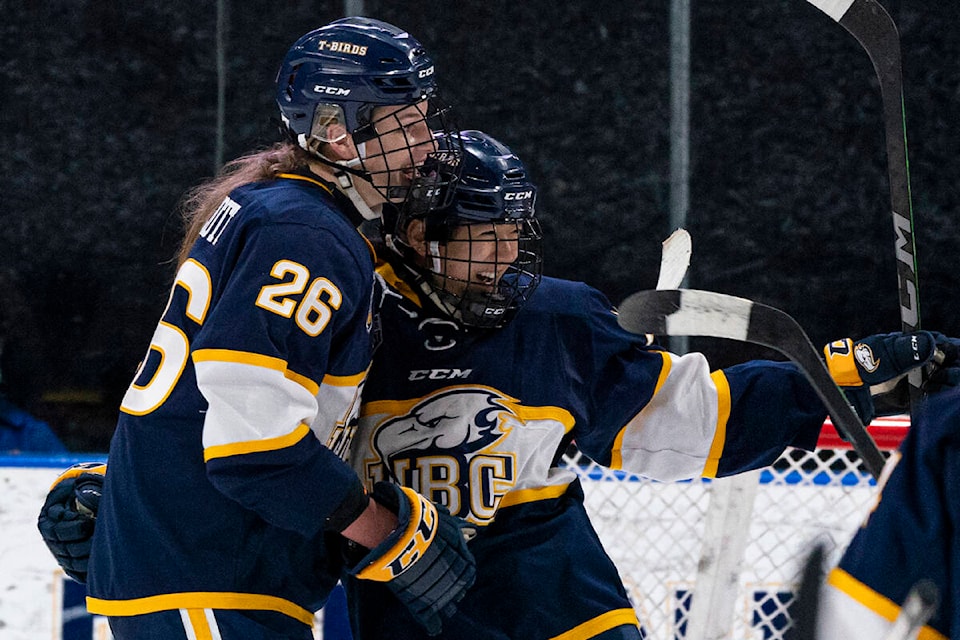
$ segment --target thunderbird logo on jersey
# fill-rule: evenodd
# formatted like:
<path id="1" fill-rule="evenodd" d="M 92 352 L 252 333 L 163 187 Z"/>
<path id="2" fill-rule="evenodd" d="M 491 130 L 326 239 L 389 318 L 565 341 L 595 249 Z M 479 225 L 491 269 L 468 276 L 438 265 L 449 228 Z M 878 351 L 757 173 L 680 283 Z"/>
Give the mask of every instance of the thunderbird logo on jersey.
<path id="1" fill-rule="evenodd" d="M 490 389 L 471 387 L 454 387 L 438 392 L 416 402 L 409 410 L 374 427 L 370 442 L 372 449 L 364 464 L 366 477 L 374 483 L 383 479 L 395 478 L 402 484 L 413 488 L 433 501 L 444 505 L 454 514 L 478 524 L 486 523 L 492 519 L 503 496 L 517 483 L 517 455 L 507 447 L 497 451 L 497 445 L 516 428 L 526 423 L 520 414 L 525 411 L 515 400 Z"/>

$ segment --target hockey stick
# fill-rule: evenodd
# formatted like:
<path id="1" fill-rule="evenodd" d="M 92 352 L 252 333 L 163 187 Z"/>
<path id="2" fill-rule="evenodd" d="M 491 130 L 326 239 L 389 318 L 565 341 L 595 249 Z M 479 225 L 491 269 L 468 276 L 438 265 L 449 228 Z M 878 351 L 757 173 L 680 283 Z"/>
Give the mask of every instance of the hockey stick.
<path id="1" fill-rule="evenodd" d="M 823 567 L 826 551 L 823 542 L 814 545 L 805 562 L 799 587 L 794 599 L 789 606 L 789 614 L 792 624 L 789 640 L 816 640 L 816 631 L 819 608 L 820 594 L 823 582 Z"/>
<path id="2" fill-rule="evenodd" d="M 659 291 L 641 291 L 628 296 L 619 307 L 619 324 L 627 330 L 639 334 L 704 336 L 724 338 L 759 344 L 779 351 L 797 364 L 825 405 L 838 431 L 849 440 L 874 478 L 879 477 L 885 462 L 884 457 L 841 391 L 830 375 L 818 352 L 797 322 L 783 311 L 745 299 L 713 292 L 680 289 Z"/>
<path id="3" fill-rule="evenodd" d="M 913 640 L 917 637 L 917 633 L 933 615 L 939 605 L 939 591 L 935 584 L 927 580 L 921 580 L 912 587 L 889 633 L 885 636 L 883 640 Z"/>
<path id="4" fill-rule="evenodd" d="M 662 243 L 660 267 L 656 289 L 661 290 L 678 289 L 682 284 L 689 266 L 692 250 L 692 242 L 689 234 L 684 228 L 678 228 Z"/>
<path id="5" fill-rule="evenodd" d="M 701 640 L 719 640 L 727 635 L 732 621 L 736 591 L 728 587 L 737 583 L 759 481 L 759 470 L 715 480 L 710 492 L 710 499 L 704 521 L 704 531 L 694 590 L 686 625 L 685 637 Z M 684 229 L 678 229 L 663 242 L 660 271 L 656 289 L 671 290 L 680 287 L 685 277 L 692 251 L 691 238 Z"/>
<path id="6" fill-rule="evenodd" d="M 904 332 L 912 332 L 920 329 L 921 324 L 913 214 L 911 200 L 899 33 L 891 15 L 875 0 L 807 0 L 847 30 L 864 48 L 872 62 L 880 84 L 884 122 L 891 204 L 895 236 L 901 327 Z M 917 369 L 908 376 L 912 399 L 918 395 L 923 379 L 923 370 Z"/>

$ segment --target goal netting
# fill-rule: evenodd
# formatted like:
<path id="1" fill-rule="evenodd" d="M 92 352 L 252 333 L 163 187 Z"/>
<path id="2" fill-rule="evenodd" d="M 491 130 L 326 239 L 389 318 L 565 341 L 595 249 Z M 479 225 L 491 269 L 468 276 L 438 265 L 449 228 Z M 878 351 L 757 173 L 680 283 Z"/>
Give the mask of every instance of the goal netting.
<path id="1" fill-rule="evenodd" d="M 689 628 L 695 593 L 705 594 L 692 623 L 700 630 L 704 610 L 709 609 L 713 626 L 718 618 L 733 640 L 780 640 L 791 625 L 787 609 L 798 586 L 804 562 L 814 542 L 825 545 L 827 566 L 834 564 L 875 502 L 877 486 L 848 444 L 839 438 L 828 420 L 815 452 L 790 449 L 770 468 L 730 480 L 698 480 L 664 484 L 600 467 L 575 451 L 565 461 L 579 472 L 584 484 L 587 508 L 604 546 L 617 565 L 649 640 L 694 640 Z M 909 427 L 909 417 L 876 419 L 868 429 L 884 451 L 895 449 Z M 698 569 L 704 576 L 697 586 Z"/>

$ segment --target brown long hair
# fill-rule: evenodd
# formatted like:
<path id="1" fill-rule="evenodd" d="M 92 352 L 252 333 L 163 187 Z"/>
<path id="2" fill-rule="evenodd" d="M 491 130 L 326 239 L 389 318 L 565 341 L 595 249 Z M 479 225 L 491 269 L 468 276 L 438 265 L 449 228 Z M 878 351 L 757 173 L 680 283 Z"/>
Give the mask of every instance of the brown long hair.
<path id="1" fill-rule="evenodd" d="M 185 228 L 185 232 L 177 256 L 177 269 L 185 262 L 204 225 L 231 191 L 245 184 L 273 179 L 279 174 L 306 167 L 310 157 L 308 153 L 293 142 L 280 142 L 266 149 L 239 157 L 225 164 L 217 176 L 189 190 L 184 196 L 179 206 Z"/>

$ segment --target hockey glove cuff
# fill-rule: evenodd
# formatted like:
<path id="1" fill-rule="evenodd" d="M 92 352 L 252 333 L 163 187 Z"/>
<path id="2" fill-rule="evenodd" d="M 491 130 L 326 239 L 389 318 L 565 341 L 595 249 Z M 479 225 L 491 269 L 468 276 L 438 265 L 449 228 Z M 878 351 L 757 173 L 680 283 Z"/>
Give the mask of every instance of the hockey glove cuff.
<path id="1" fill-rule="evenodd" d="M 106 465 L 101 463 L 81 463 L 69 468 L 56 479 L 48 493 L 38 518 L 38 528 L 47 547 L 68 576 L 81 583 L 86 583 L 89 558 L 97 512 L 101 495 Z"/>
<path id="2" fill-rule="evenodd" d="M 437 506 L 411 489 L 381 481 L 374 486 L 373 499 L 395 512 L 398 518 L 398 526 L 382 543 L 372 550 L 350 570 L 350 574 L 360 579 L 383 582 L 409 610 L 415 619 L 432 635 L 440 634 L 443 618 L 451 616 L 468 588 L 474 583 L 476 571 L 474 558 L 469 550 L 462 529 L 467 523 L 449 514 L 443 506 Z"/>
<path id="3" fill-rule="evenodd" d="M 920 331 L 912 333 L 898 332 L 872 335 L 856 342 L 850 339 L 834 341 L 824 347 L 827 366 L 834 380 L 842 389 L 864 424 L 869 424 L 877 414 L 877 405 L 874 400 L 874 394 L 893 394 L 899 382 L 911 371 L 930 362 L 937 352 L 935 336 L 931 332 Z M 882 403 L 884 413 L 895 413 L 907 407 L 900 408 L 900 402 L 886 401 Z"/>

